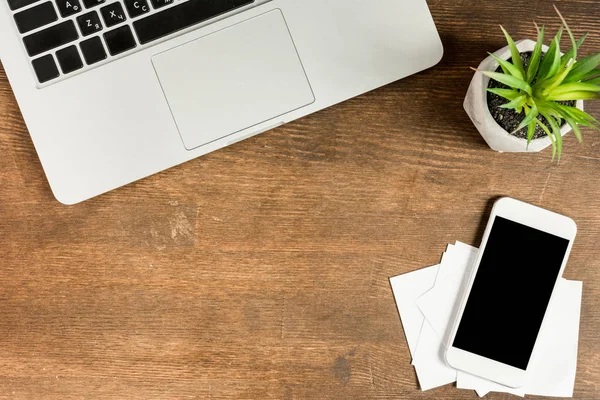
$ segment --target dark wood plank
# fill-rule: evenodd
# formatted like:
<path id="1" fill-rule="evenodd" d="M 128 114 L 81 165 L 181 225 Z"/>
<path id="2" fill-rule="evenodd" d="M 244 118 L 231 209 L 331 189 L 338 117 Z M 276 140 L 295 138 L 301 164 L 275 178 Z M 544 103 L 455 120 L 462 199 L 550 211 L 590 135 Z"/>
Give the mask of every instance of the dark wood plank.
<path id="1" fill-rule="evenodd" d="M 17 399 L 144 398 L 270 399 L 476 399 L 476 394 L 449 386 L 420 393 L 387 278 L 434 264 L 449 241 L 460 240 L 477 246 L 492 199 L 505 194 L 573 216 L 580 230 L 565 276 L 584 281 L 578 373 L 575 394 L 577 400 L 600 397 L 600 249 L 600 163 L 598 134 L 587 130 L 581 145 L 569 134 L 560 166 L 551 164 L 549 151 L 530 155 L 498 154 L 489 150 L 461 108 L 473 67 L 490 51 L 505 45 L 498 24 L 502 23 L 517 39 L 534 36 L 533 18 L 553 29 L 559 25 L 550 1 L 497 2 L 428 0 L 446 48 L 444 61 L 430 70 L 79 205 L 65 208 L 53 199 L 4 72 L 0 68 L 0 283 L 0 397 Z M 586 53 L 600 49 L 600 16 L 594 0 L 556 1 L 578 35 L 590 30 Z M 588 103 L 587 110 L 599 117 L 600 103 Z M 489 399 L 505 399 L 506 395 L 490 394 Z"/>

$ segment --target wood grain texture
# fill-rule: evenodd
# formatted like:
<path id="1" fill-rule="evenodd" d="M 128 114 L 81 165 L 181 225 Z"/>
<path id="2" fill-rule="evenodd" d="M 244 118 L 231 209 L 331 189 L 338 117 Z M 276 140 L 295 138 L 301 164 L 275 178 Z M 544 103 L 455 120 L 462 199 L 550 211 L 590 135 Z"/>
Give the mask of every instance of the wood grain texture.
<path id="1" fill-rule="evenodd" d="M 500 154 L 489 150 L 461 108 L 473 67 L 489 52 L 505 45 L 498 24 L 502 23 L 517 39 L 534 36 L 533 18 L 553 29 L 559 26 L 550 1 L 428 0 L 445 46 L 445 58 L 437 67 L 79 205 L 67 207 L 54 201 L 4 72 L 0 69 L 0 362 L 0 398 L 21 399 L 476 399 L 475 393 L 448 386 L 420 393 L 387 278 L 437 263 L 446 243 L 460 240 L 477 246 L 492 202 L 497 196 L 511 196 L 570 215 L 580 227 L 565 277 L 584 281 L 578 369 L 575 393 L 577 399 L 600 399 L 600 135 L 587 129 L 582 146 L 569 134 L 560 166 L 551 164 L 549 149 L 540 154 Z M 600 50 L 600 14 L 596 0 L 555 1 L 579 34 L 591 31 L 585 52 Z M 599 102 L 586 106 L 593 115 L 600 116 Z M 489 399 L 505 399 L 511 396 L 491 393 Z"/>

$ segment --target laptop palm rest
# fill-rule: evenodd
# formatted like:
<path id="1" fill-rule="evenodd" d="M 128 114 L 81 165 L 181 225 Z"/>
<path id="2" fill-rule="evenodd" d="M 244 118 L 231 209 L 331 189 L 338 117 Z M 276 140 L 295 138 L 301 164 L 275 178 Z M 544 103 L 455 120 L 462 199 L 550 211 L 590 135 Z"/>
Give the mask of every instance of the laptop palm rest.
<path id="1" fill-rule="evenodd" d="M 281 11 L 274 10 L 158 54 L 151 59 L 186 149 L 190 150 L 278 117 L 314 102 L 314 96 Z"/>

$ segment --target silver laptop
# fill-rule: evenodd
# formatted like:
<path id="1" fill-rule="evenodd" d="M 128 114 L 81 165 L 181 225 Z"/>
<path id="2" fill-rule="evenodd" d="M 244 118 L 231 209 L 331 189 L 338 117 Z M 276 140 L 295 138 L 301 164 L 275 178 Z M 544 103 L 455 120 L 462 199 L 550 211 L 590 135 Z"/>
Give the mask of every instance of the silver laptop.
<path id="1" fill-rule="evenodd" d="M 74 204 L 273 128 L 435 65 L 441 58 L 443 49 L 425 0 L 0 0 L 0 56 L 54 195 L 61 203 Z"/>

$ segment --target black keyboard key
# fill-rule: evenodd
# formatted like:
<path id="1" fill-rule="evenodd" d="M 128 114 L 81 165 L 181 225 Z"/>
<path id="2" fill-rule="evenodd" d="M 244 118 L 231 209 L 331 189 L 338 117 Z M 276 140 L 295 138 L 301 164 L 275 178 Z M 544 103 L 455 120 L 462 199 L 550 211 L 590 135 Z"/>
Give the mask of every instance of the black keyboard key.
<path id="1" fill-rule="evenodd" d="M 28 53 L 31 57 L 71 42 L 79 38 L 79 36 L 72 20 L 68 20 L 56 25 L 52 26 L 41 31 L 36 32 L 23 38 L 24 44 Z"/>
<path id="2" fill-rule="evenodd" d="M 83 0 L 84 6 L 87 8 L 91 8 L 100 4 L 105 3 L 106 0 Z"/>
<path id="3" fill-rule="evenodd" d="M 63 73 L 63 74 L 67 74 L 82 68 L 83 67 L 83 63 L 76 46 L 72 45 L 56 52 L 56 57 Z"/>
<path id="4" fill-rule="evenodd" d="M 235 0 L 221 1 L 199 0 L 190 0 L 181 4 L 166 9 L 136 21 L 133 24 L 139 40 L 141 44 L 145 44 L 178 31 L 202 22 L 219 15 L 243 6 L 249 4 L 253 3 L 254 0 Z"/>
<path id="5" fill-rule="evenodd" d="M 80 45 L 85 61 L 89 65 L 99 62 L 106 59 L 107 55 L 103 45 L 99 37 L 95 37 L 81 42 Z"/>
<path id="6" fill-rule="evenodd" d="M 17 26 L 20 33 L 25 33 L 51 23 L 57 21 L 58 17 L 54 8 L 51 2 L 47 2 L 18 13 L 14 15 L 14 18 Z"/>
<path id="7" fill-rule="evenodd" d="M 87 36 L 102 30 L 102 25 L 99 17 L 96 11 L 90 12 L 77 17 L 77 22 L 79 26 L 81 32 L 83 36 Z"/>
<path id="8" fill-rule="evenodd" d="M 132 19 L 137 17 L 150 11 L 148 3 L 146 0 L 125 0 L 124 3 L 129 15 Z"/>
<path id="9" fill-rule="evenodd" d="M 113 56 L 114 56 L 123 52 L 127 51 L 136 47 L 136 43 L 130 28 L 128 25 L 126 25 L 112 31 L 106 32 L 104 36 L 109 52 Z"/>
<path id="10" fill-rule="evenodd" d="M 33 67 L 39 82 L 43 83 L 56 78 L 59 76 L 59 72 L 55 62 L 51 54 L 42 57 L 34 60 L 32 62 Z"/>
<path id="11" fill-rule="evenodd" d="M 173 0 L 151 0 L 152 6 L 156 9 L 160 8 L 173 3 L 175 1 Z"/>
<path id="12" fill-rule="evenodd" d="M 10 9 L 12 10 L 16 10 L 30 5 L 35 3 L 40 0 L 8 0 L 8 4 Z"/>
<path id="13" fill-rule="evenodd" d="M 60 13 L 63 18 L 65 18 L 75 14 L 82 10 L 81 4 L 80 4 L 79 0 L 56 0 L 57 5 Z"/>
<path id="14" fill-rule="evenodd" d="M 111 27 L 125 21 L 126 17 L 123 9 L 120 3 L 113 3 L 109 5 L 101 8 L 101 13 L 105 22 L 106 27 Z"/>

